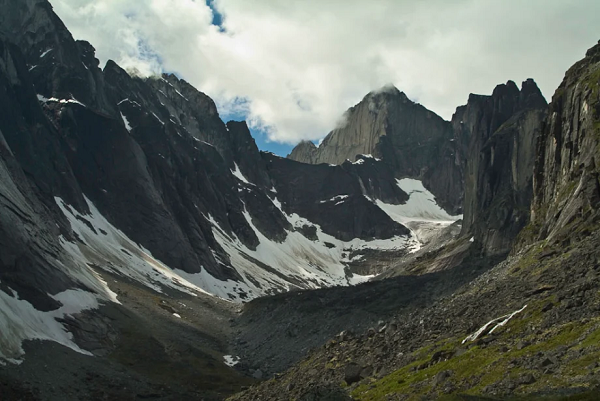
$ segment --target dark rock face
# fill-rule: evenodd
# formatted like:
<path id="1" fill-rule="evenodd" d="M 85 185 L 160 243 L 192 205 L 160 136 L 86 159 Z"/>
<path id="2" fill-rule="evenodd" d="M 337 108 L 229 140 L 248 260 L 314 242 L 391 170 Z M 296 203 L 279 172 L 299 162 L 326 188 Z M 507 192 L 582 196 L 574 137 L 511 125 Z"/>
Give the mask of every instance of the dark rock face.
<path id="1" fill-rule="evenodd" d="M 533 80 L 523 82 L 521 90 L 511 81 L 504 85 L 497 86 L 491 96 L 471 95 L 466 106 L 459 107 L 453 117 L 452 121 L 455 131 L 470 137 L 469 154 L 466 165 L 464 210 L 462 234 L 475 236 L 482 244 L 484 251 L 489 254 L 496 254 L 508 252 L 516 235 L 527 224 L 532 196 L 532 182 L 535 141 L 540 132 L 547 105 L 542 95 Z"/>
<path id="2" fill-rule="evenodd" d="M 439 200 L 441 205 L 453 213 L 459 211 L 462 204 L 462 193 L 463 141 L 457 141 L 454 137 L 451 124 L 420 105 L 409 100 L 405 94 L 394 87 L 390 86 L 368 94 L 361 102 L 346 112 L 344 125 L 332 131 L 317 149 L 311 142 L 301 142 L 288 157 L 301 162 L 315 164 L 323 163 L 342 164 L 347 160 L 354 161 L 359 154 L 370 155 L 383 160 L 399 178 L 408 177 L 422 180 L 424 184 Z"/>
<path id="3" fill-rule="evenodd" d="M 4 14 L 0 19 L 0 32 L 10 41 L 18 45 L 29 67 L 29 73 L 38 93 L 48 98 L 67 99 L 74 99 L 107 115 L 116 116 L 116 108 L 109 102 L 103 89 L 103 76 L 98 66 L 99 62 L 94 56 L 94 49 L 89 43 L 75 40 L 52 9 L 50 3 L 44 0 L 28 0 L 15 2 L 10 0 L 3 0 L 0 4 Z"/>
<path id="4" fill-rule="evenodd" d="M 577 63 L 568 70 L 561 84 L 553 96 L 548 113 L 548 118 L 537 146 L 534 179 L 534 195 L 532 221 L 532 229 L 537 236 L 543 238 L 547 237 L 553 241 L 563 241 L 567 244 L 575 242 L 582 236 L 588 235 L 598 224 L 598 209 L 600 205 L 600 187 L 599 183 L 600 161 L 600 43 L 588 50 L 585 58 Z"/>
<path id="5" fill-rule="evenodd" d="M 406 200 L 407 196 L 396 184 L 392 173 L 387 167 L 370 159 L 366 159 L 362 164 L 345 163 L 340 166 L 329 166 L 324 164 L 312 165 L 305 164 L 263 153 L 269 173 L 277 190 L 277 195 L 285 212 L 294 212 L 321 226 L 324 232 L 346 241 L 356 238 L 370 239 L 377 238 L 389 238 L 395 235 L 407 235 L 410 231 L 394 221 L 366 197 L 376 197 L 390 203 L 398 204 Z"/>
<path id="6" fill-rule="evenodd" d="M 61 234 L 68 235 L 68 224 L 54 203 L 53 194 L 64 196 L 77 206 L 84 202 L 78 190 L 78 185 L 66 159 L 60 150 L 61 142 L 57 131 L 45 118 L 36 98 L 32 83 L 28 78 L 27 69 L 20 51 L 13 45 L 0 41 L 0 105 L 3 111 L 0 117 L 0 288 L 11 287 L 38 309 L 43 311 L 55 309 L 59 304 L 48 296 L 76 285 L 64 272 L 59 259 L 63 252 L 57 237 Z"/>

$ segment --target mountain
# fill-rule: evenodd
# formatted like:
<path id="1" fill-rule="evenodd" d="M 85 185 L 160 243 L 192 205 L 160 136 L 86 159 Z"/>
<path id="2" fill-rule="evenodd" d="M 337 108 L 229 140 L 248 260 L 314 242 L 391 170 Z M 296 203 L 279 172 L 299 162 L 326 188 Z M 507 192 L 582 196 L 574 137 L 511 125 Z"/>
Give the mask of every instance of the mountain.
<path id="1" fill-rule="evenodd" d="M 458 108 L 453 116 L 452 123 L 456 131 L 471 138 L 468 153 L 480 156 L 467 158 L 465 173 L 465 197 L 462 236 L 472 235 L 481 242 L 484 251 L 490 254 L 505 253 L 509 251 L 516 236 L 529 220 L 529 212 L 533 194 L 532 180 L 536 141 L 540 134 L 543 122 L 546 116 L 547 103 L 534 81 L 530 79 L 522 83 L 521 91 L 512 80 L 496 87 L 491 96 L 470 95 L 467 105 Z"/>
<path id="2" fill-rule="evenodd" d="M 423 237 L 413 229 L 415 224 L 427 224 L 433 231 L 444 228 L 460 217 L 443 212 L 418 181 L 399 181 L 389 166 L 369 157 L 337 165 L 307 165 L 259 151 L 244 122 L 223 122 L 212 99 L 172 73 L 144 79 L 110 61 L 101 69 L 92 44 L 74 39 L 46 0 L 19 1 L 1 1 L 0 46 L 0 234 L 0 325 L 9 329 L 0 332 L 0 381 L 3 393 L 14 392 L 14 397 L 28 397 L 31 391 L 51 395 L 58 377 L 64 398 L 94 398 L 95 390 L 107 398 L 121 398 L 121 388 L 132 388 L 142 398 L 157 392 L 188 399 L 195 390 L 189 377 L 205 377 L 199 386 L 208 396 L 219 399 L 253 380 L 228 366 L 229 343 L 239 303 L 282 292 L 359 284 L 385 268 L 393 257 L 405 255 L 422 246 Z M 40 360 L 53 360 L 59 367 L 44 381 L 24 388 L 22 377 L 42 376 Z M 79 371 L 90 375 L 89 383 L 71 379 Z M 416 207 L 424 199 L 428 199 L 427 207 Z"/>
<path id="3" fill-rule="evenodd" d="M 301 328 L 309 321 L 326 326 L 315 335 L 329 338 L 282 374 L 231 398 L 232 400 L 297 398 L 302 399 L 462 399 L 472 397 L 490 399 L 597 399 L 600 392 L 594 380 L 598 367 L 593 362 L 600 352 L 596 339 L 598 335 L 599 287 L 598 175 L 597 166 L 600 113 L 600 42 L 586 53 L 586 57 L 569 69 L 547 108 L 532 81 L 525 81 L 520 91 L 512 82 L 497 87 L 491 96 L 471 96 L 467 105 L 459 108 L 453 120 L 468 126 L 475 139 L 469 145 L 480 153 L 470 156 L 466 191 L 475 208 L 465 207 L 465 234 L 476 236 L 472 243 L 464 236 L 436 252 L 423 255 L 414 263 L 430 267 L 465 243 L 471 244 L 460 261 L 451 269 L 418 276 L 402 276 L 361 285 L 360 307 L 347 289 L 320 291 L 313 296 L 297 297 L 292 308 L 306 312 L 293 314 L 293 324 Z M 254 322 L 259 315 L 287 322 L 284 317 L 292 314 L 289 300 L 258 299 L 242 322 L 250 355 L 266 356 L 269 346 L 280 347 L 280 335 L 261 347 L 252 332 L 270 324 Z M 309 307 L 317 302 L 328 305 L 351 304 L 335 313 L 341 319 L 331 322 L 330 311 Z M 532 213 L 513 241 L 508 258 L 497 252 L 508 246 L 506 241 L 527 218 L 527 209 Z M 328 324 L 338 331 L 337 335 L 327 332 Z M 484 183 L 488 188 L 474 190 Z M 406 295 L 411 301 L 399 299 Z"/>
<path id="4" fill-rule="evenodd" d="M 6 399 L 222 399 L 255 384 L 235 399 L 372 399 L 469 394 L 492 396 L 512 393 L 593 394 L 598 355 L 598 207 L 600 195 L 597 166 L 600 44 L 569 70 L 549 106 L 532 80 L 499 85 L 490 96 L 472 95 L 448 123 L 391 86 L 368 94 L 321 144 L 301 143 L 288 159 L 259 151 L 245 122 L 222 122 L 213 99 L 173 74 L 142 78 L 110 61 L 101 69 L 92 44 L 74 39 L 46 0 L 0 1 L 0 258 L 0 394 Z"/>
<path id="5" fill-rule="evenodd" d="M 190 285 L 228 299 L 248 299 L 268 293 L 318 286 L 348 284 L 353 276 L 346 268 L 343 254 L 353 249 L 352 240 L 391 240 L 394 244 L 411 242 L 409 231 L 387 215 L 363 194 L 395 204 L 408 200 L 390 173 L 379 177 L 381 168 L 375 170 L 368 166 L 334 167 L 299 173 L 302 168 L 290 161 L 276 161 L 270 156 L 260 154 L 244 122 L 222 123 L 213 100 L 173 74 L 145 79 L 130 75 L 110 60 L 102 71 L 90 43 L 74 40 L 45 0 L 4 5 L 10 12 L 4 15 L 3 31 L 7 39 L 18 44 L 7 57 L 7 75 L 17 70 L 20 80 L 7 89 L 7 99 L 23 99 L 7 108 L 21 108 L 5 116 L 3 130 L 7 146 L 14 154 L 33 186 L 43 188 L 41 200 L 61 223 L 65 238 L 74 238 L 65 217 L 88 237 L 84 245 L 99 256 L 93 263 L 103 267 L 102 254 L 107 252 L 100 231 L 90 220 L 103 219 L 154 258 L 190 281 Z M 317 176 L 300 188 L 289 177 L 312 173 Z M 108 269 L 128 276 L 127 259 L 117 252 L 121 266 Z M 326 184 L 327 174 L 341 183 L 333 187 Z M 330 204 L 326 201 L 337 196 L 349 200 Z M 14 125 L 17 115 L 25 123 L 17 129 Z M 27 36 L 15 35 L 19 30 L 32 33 Z M 354 221 L 343 218 L 349 214 L 355 215 Z M 32 132 L 44 127 L 51 132 Z M 309 194 L 308 187 L 320 190 Z M 298 248 L 304 256 L 297 260 Z"/>
<path id="6" fill-rule="evenodd" d="M 455 138 L 452 125 L 421 105 L 413 102 L 402 92 L 393 86 L 389 85 L 365 95 L 363 100 L 344 114 L 341 125 L 328 134 L 318 148 L 310 142 L 302 142 L 294 148 L 288 158 L 305 163 L 317 164 L 321 163 L 340 164 L 347 160 L 354 161 L 358 155 L 369 155 L 382 160 L 389 166 L 398 178 L 410 178 L 422 180 L 426 188 L 434 194 L 442 206 L 454 214 L 458 214 L 462 206 L 465 145 L 468 141 L 468 137 Z"/>
<path id="7" fill-rule="evenodd" d="M 358 104 L 346 112 L 343 126 L 335 129 L 316 147 L 312 142 L 303 141 L 294 148 L 288 158 L 310 164 L 332 163 L 337 164 L 368 154 L 380 159 L 398 177 L 418 178 L 433 193 L 440 204 L 450 210 L 462 210 L 464 215 L 461 236 L 477 238 L 487 254 L 501 254 L 509 251 L 513 241 L 529 220 L 529 208 L 533 194 L 532 183 L 535 141 L 539 135 L 545 116 L 547 103 L 533 79 L 524 81 L 520 90 L 513 81 L 496 87 L 491 96 L 471 94 L 466 105 L 458 107 L 450 122 L 445 121 L 424 107 L 409 100 L 404 93 L 392 86 L 387 86 L 378 91 L 370 93 Z M 387 276 L 396 269 L 388 269 Z"/>

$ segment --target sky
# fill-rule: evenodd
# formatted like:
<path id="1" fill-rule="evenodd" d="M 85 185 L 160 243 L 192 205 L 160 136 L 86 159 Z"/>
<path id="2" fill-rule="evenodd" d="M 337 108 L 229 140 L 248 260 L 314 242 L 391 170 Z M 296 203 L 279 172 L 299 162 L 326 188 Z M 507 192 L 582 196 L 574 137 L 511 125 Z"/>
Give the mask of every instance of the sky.
<path id="1" fill-rule="evenodd" d="M 357 103 L 369 92 L 391 83 L 412 99 L 449 120 L 457 106 L 465 104 L 469 93 L 490 94 L 497 84 L 512 80 L 518 84 L 528 78 L 534 78 L 548 101 L 569 67 L 600 39 L 600 30 L 597 19 L 600 14 L 600 0 L 379 0 L 375 1 L 353 0 L 251 0 L 49 0 L 75 38 L 92 42 L 102 65 L 110 58 L 127 69 L 146 75 L 168 72 L 174 73 L 214 99 L 223 121 L 246 119 L 259 148 L 285 156 L 299 140 L 319 141 L 338 124 L 344 111 Z"/>

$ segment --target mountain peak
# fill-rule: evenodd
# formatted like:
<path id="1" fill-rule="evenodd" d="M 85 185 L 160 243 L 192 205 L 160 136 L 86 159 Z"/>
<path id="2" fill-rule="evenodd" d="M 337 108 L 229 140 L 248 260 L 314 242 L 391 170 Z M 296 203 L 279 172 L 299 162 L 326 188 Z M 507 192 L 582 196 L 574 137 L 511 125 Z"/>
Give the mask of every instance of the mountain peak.
<path id="1" fill-rule="evenodd" d="M 404 92 L 399 90 L 394 84 L 388 83 L 378 89 L 372 91 L 367 94 L 363 100 L 370 98 L 378 97 L 389 98 L 399 98 L 402 102 L 410 101 L 412 102 Z"/>
<path id="2" fill-rule="evenodd" d="M 369 92 L 369 95 L 374 95 L 384 93 L 394 94 L 398 94 L 403 93 L 392 83 L 387 83 L 378 89 L 372 90 L 374 91 Z"/>
<path id="3" fill-rule="evenodd" d="M 307 140 L 303 140 L 297 144 L 289 155 L 286 157 L 293 160 L 309 163 L 314 163 L 317 152 L 317 146 L 312 142 Z"/>
<path id="4" fill-rule="evenodd" d="M 547 106 L 547 102 L 536 83 L 531 77 L 522 82 L 521 88 L 520 99 L 522 105 L 526 108 L 534 108 L 545 107 Z"/>

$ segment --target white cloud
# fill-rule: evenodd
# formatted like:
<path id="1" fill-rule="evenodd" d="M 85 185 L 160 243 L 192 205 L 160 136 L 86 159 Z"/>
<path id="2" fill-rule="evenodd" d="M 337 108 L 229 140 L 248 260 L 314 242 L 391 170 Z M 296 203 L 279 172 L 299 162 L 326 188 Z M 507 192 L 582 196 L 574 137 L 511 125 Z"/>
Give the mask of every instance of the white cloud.
<path id="1" fill-rule="evenodd" d="M 518 82 L 533 76 L 548 99 L 560 82 L 566 69 L 583 55 L 598 40 L 597 17 L 600 13 L 600 2 L 593 0 L 570 2 L 555 0 L 480 0 L 432 1 L 394 0 L 364 1 L 340 0 L 299 2 L 264 0 L 216 0 L 215 5 L 224 16 L 225 33 L 212 25 L 212 11 L 202 0 L 50 0 L 56 11 L 76 37 L 88 40 L 96 47 L 101 63 L 111 58 L 122 65 L 147 74 L 161 69 L 175 72 L 216 100 L 221 112 L 240 109 L 248 112 L 251 126 L 266 128 L 271 140 L 290 143 L 305 139 L 319 139 L 335 126 L 344 110 L 356 103 L 368 92 L 391 82 L 410 97 L 448 119 L 457 106 L 465 103 L 470 92 L 489 94 L 496 84 L 512 79 Z"/>

